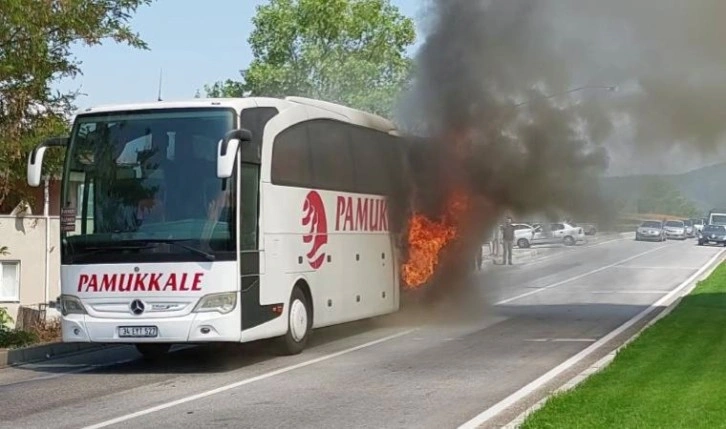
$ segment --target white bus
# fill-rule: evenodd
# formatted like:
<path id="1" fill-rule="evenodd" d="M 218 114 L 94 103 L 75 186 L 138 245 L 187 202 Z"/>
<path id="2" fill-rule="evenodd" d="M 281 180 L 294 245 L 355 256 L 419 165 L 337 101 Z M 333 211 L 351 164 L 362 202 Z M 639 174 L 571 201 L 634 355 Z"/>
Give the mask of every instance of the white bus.
<path id="1" fill-rule="evenodd" d="M 400 295 L 396 242 L 390 231 L 387 197 L 393 174 L 400 174 L 401 141 L 392 123 L 384 118 L 334 104 L 297 97 L 282 98 L 198 99 L 187 102 L 161 102 L 93 108 L 76 115 L 70 137 L 49 139 L 33 150 L 28 159 L 28 184 L 39 185 L 43 155 L 47 147 L 60 146 L 67 150 L 62 179 L 61 248 L 61 295 L 57 301 L 62 317 L 62 336 L 64 342 L 133 343 L 145 357 L 160 357 L 175 343 L 239 342 L 278 337 L 285 354 L 301 353 L 312 329 L 397 312 Z"/>

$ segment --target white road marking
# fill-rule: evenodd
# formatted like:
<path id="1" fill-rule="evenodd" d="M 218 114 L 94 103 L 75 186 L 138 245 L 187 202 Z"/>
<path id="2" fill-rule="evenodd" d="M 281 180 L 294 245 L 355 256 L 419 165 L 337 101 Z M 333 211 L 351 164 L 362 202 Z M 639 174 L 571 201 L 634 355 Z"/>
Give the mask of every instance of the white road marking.
<path id="1" fill-rule="evenodd" d="M 663 305 L 691 284 L 717 260 L 722 256 L 726 249 L 722 249 L 715 255 L 696 272 L 668 294 L 623 324 L 577 354 L 499 402 L 460 426 L 459 429 L 474 429 L 485 423 L 526 397 L 578 363 L 650 314 L 654 309 Z"/>
<path id="2" fill-rule="evenodd" d="M 532 291 L 526 292 L 516 296 L 496 302 L 495 305 L 500 305 L 505 304 L 554 288 L 562 285 L 600 272 L 622 264 L 653 252 L 666 248 L 668 246 L 660 246 L 619 261 L 587 272 L 540 288 Z"/>
<path id="3" fill-rule="evenodd" d="M 592 294 L 666 294 L 670 292 L 670 290 L 602 290 L 598 291 L 591 291 Z"/>
<path id="4" fill-rule="evenodd" d="M 414 328 L 376 340 L 343 350 L 279 369 L 210 390 L 173 401 L 165 403 L 139 411 L 125 415 L 83 428 L 84 429 L 97 429 L 116 424 L 186 403 L 194 401 L 220 393 L 275 376 L 341 356 L 356 351 L 394 339 L 414 332 L 418 328 Z"/>
<path id="5" fill-rule="evenodd" d="M 534 339 L 526 339 L 525 342 L 594 342 L 598 340 L 589 338 L 536 338 Z"/>
<path id="6" fill-rule="evenodd" d="M 631 269 L 644 270 L 696 270 L 700 267 L 694 267 L 672 266 L 641 266 L 623 265 L 614 267 L 617 268 Z"/>

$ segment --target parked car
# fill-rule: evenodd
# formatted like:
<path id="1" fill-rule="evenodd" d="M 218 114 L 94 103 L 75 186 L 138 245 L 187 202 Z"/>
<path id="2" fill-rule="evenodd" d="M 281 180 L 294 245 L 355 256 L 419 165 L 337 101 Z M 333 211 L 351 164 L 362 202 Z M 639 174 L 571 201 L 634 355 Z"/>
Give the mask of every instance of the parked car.
<path id="1" fill-rule="evenodd" d="M 524 223 L 513 223 L 515 238 L 515 244 L 520 248 L 529 248 L 532 243 L 534 235 L 534 226 Z"/>
<path id="2" fill-rule="evenodd" d="M 533 225 L 534 229 L 534 236 L 532 240 L 532 244 L 556 244 L 563 243 L 566 245 L 571 246 L 586 240 L 586 237 L 583 228 L 573 226 L 566 222 L 559 222 L 561 223 L 539 224 Z"/>
<path id="3" fill-rule="evenodd" d="M 687 238 L 686 227 L 685 223 L 682 221 L 674 220 L 670 220 L 665 222 L 664 226 L 665 234 L 668 239 L 677 239 L 684 240 Z"/>
<path id="4" fill-rule="evenodd" d="M 694 227 L 695 233 L 697 233 L 703 230 L 704 226 L 706 223 L 704 219 L 697 218 L 695 219 L 691 219 L 692 222 Z"/>
<path id="5" fill-rule="evenodd" d="M 686 235 L 689 239 L 695 237 L 695 229 L 691 220 L 689 219 L 685 219 L 683 220 L 685 227 Z"/>
<path id="6" fill-rule="evenodd" d="M 722 245 L 726 245 L 726 228 L 722 225 L 706 225 L 703 229 L 698 235 L 698 244 L 701 245 L 713 243 Z"/>
<path id="7" fill-rule="evenodd" d="M 660 241 L 658 242 L 666 241 L 667 237 L 662 222 L 650 220 L 651 221 L 645 221 L 639 225 L 636 229 L 636 241 Z"/>
<path id="8" fill-rule="evenodd" d="M 574 227 L 581 227 L 586 235 L 593 236 L 591 235 L 596 235 L 597 231 L 597 225 L 596 225 L 592 223 L 572 223 L 573 228 Z"/>

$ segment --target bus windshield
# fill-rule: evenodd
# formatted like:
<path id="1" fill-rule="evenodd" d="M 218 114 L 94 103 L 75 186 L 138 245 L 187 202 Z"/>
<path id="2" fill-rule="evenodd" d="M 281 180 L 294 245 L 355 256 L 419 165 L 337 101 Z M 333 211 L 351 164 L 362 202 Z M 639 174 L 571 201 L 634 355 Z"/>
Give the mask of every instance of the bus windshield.
<path id="1" fill-rule="evenodd" d="M 123 262 L 233 259 L 236 244 L 234 194 L 236 190 L 233 179 L 220 180 L 216 175 L 216 154 L 218 141 L 236 125 L 235 111 L 221 108 L 206 108 L 86 115 L 79 116 L 75 122 L 64 169 L 61 223 L 62 257 L 64 263 Z"/>

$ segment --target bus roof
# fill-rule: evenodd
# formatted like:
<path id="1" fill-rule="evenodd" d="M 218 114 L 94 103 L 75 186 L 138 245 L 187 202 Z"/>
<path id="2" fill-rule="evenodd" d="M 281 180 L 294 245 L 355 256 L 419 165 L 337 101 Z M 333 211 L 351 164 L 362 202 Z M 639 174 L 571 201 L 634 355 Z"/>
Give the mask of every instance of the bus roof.
<path id="1" fill-rule="evenodd" d="M 105 113 L 121 111 L 126 111 L 204 107 L 226 107 L 238 110 L 253 107 L 276 107 L 281 110 L 302 105 L 310 108 L 328 111 L 344 117 L 350 123 L 393 134 L 396 134 L 396 126 L 392 121 L 377 115 L 338 104 L 324 101 L 301 97 L 272 98 L 268 97 L 244 97 L 242 98 L 196 98 L 188 100 L 172 101 L 158 101 L 139 103 L 102 105 L 85 109 L 76 114 L 80 116 L 98 113 Z"/>

